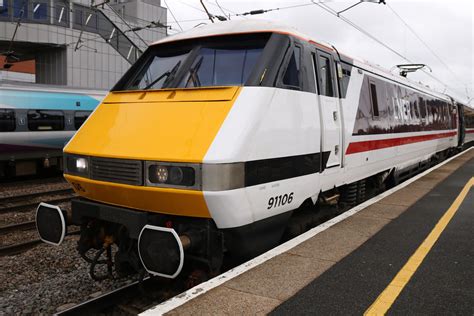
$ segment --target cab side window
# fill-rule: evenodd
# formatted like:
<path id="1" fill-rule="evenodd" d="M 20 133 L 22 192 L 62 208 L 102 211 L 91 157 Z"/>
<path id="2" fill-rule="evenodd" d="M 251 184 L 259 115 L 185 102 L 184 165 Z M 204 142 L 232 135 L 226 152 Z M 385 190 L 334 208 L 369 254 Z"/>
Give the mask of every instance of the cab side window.
<path id="1" fill-rule="evenodd" d="M 333 84 L 331 69 L 330 59 L 324 56 L 319 56 L 319 87 L 320 91 L 319 91 L 321 95 L 332 97 L 334 96 Z"/>
<path id="2" fill-rule="evenodd" d="M 290 58 L 287 68 L 283 77 L 282 83 L 286 86 L 293 88 L 300 89 L 300 72 L 301 64 L 300 66 L 301 52 L 301 48 L 297 46 L 294 46 L 293 52 Z"/>

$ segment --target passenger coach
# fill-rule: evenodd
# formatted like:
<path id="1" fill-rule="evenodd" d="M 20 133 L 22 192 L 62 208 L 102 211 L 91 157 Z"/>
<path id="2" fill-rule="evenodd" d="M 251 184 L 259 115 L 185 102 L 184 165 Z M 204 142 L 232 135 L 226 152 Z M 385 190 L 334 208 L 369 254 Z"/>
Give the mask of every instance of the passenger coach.
<path id="1" fill-rule="evenodd" d="M 449 97 L 338 52 L 333 46 L 319 43 L 292 29 L 266 22 L 238 21 L 203 26 L 162 40 L 152 45 L 128 71 L 65 148 L 65 176 L 80 197 L 72 202 L 72 212 L 43 204 L 38 208 L 37 223 L 40 234 L 45 241 L 59 245 L 64 237 L 67 225 L 81 225 L 80 253 L 93 264 L 92 276 L 101 279 L 93 270 L 103 252 L 112 257 L 111 244 L 119 245 L 113 259 L 118 272 L 146 270 L 155 275 L 174 278 L 185 268 L 186 273 L 198 268 L 217 273 L 227 261 L 237 262 L 252 257 L 313 226 L 326 210 L 341 211 L 459 150 L 473 129 L 472 110 L 453 101 Z M 88 257 L 89 249 L 98 249 L 98 255 Z"/>
<path id="2" fill-rule="evenodd" d="M 105 96 L 105 92 L 92 90 L 76 89 L 45 85 L 12 82 L 0 83 L 0 178 L 35 174 L 46 168 L 56 168 L 62 171 L 62 150 L 64 146 Z"/>

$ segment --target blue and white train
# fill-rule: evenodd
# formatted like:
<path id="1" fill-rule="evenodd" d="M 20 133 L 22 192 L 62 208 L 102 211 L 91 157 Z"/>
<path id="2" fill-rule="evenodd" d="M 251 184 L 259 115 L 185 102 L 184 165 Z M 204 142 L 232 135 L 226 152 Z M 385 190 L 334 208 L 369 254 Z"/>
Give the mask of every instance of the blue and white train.
<path id="1" fill-rule="evenodd" d="M 62 169 L 62 150 L 64 146 L 106 95 L 106 91 L 90 90 L 13 82 L 2 82 L 0 86 L 0 178 L 35 174 L 45 168 L 51 168 Z"/>

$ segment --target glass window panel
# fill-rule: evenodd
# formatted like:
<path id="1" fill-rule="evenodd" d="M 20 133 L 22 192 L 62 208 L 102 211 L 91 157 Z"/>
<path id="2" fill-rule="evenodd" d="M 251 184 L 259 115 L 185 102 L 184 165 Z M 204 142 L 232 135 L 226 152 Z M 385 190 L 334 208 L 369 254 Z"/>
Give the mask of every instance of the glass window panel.
<path id="1" fill-rule="evenodd" d="M 425 118 L 427 114 L 426 108 L 426 104 L 425 100 L 421 97 L 418 98 L 419 102 L 419 105 L 421 118 Z"/>
<path id="2" fill-rule="evenodd" d="M 379 115 L 378 101 L 377 97 L 376 86 L 374 83 L 370 83 L 370 90 L 372 103 L 373 111 L 373 115 L 374 117 L 378 117 Z"/>
<path id="3" fill-rule="evenodd" d="M 46 110 L 29 110 L 27 114 L 28 118 L 28 126 L 29 130 L 36 131 L 43 131 L 60 130 L 64 130 L 64 116 L 62 111 Z"/>
<path id="4" fill-rule="evenodd" d="M 188 56 L 189 52 L 179 54 L 170 56 L 155 56 L 143 74 L 140 75 L 132 84 L 128 89 L 133 90 L 140 89 L 160 89 L 167 80 L 169 76 L 176 73 L 183 62 L 186 58 Z"/>
<path id="5" fill-rule="evenodd" d="M 249 77 L 255 66 L 261 54 L 262 50 L 260 49 L 249 49 L 247 50 L 246 51 L 246 56 L 244 64 L 243 75 L 242 82 L 245 83 L 245 82 Z"/>
<path id="6" fill-rule="evenodd" d="M 65 25 L 69 25 L 69 12 L 68 8 L 65 4 L 57 3 L 54 9 L 54 24 Z"/>
<path id="7" fill-rule="evenodd" d="M 112 32 L 114 28 L 110 21 L 108 20 L 103 16 L 99 15 L 97 19 L 98 29 L 98 33 L 102 35 L 103 37 L 107 39 L 111 39 L 111 35 L 113 35 L 115 36 L 116 30 L 115 30 L 113 34 L 112 33 Z"/>
<path id="8" fill-rule="evenodd" d="M 88 111 L 76 111 L 74 115 L 74 122 L 75 128 L 77 131 L 80 127 L 82 125 L 92 112 Z"/>
<path id="9" fill-rule="evenodd" d="M 246 50 L 215 50 L 215 65 L 213 73 L 214 81 L 213 79 L 212 86 L 218 83 L 221 85 L 240 85 L 243 80 L 243 76 L 245 60 L 247 54 Z"/>
<path id="10" fill-rule="evenodd" d="M 332 82 L 332 78 L 329 58 L 323 56 L 319 56 L 320 78 L 320 92 L 322 95 L 329 96 L 334 96 L 334 94 Z"/>
<path id="11" fill-rule="evenodd" d="M 43 2 L 32 2 L 32 9 L 33 19 L 42 20 L 46 20 L 48 17 L 48 7 L 47 3 Z"/>
<path id="12" fill-rule="evenodd" d="M 9 15 L 9 7 L 10 9 L 9 1 L 11 0 L 2 0 L 4 1 L 0 1 L 0 17 L 8 17 Z"/>
<path id="13" fill-rule="evenodd" d="M 27 18 L 28 16 L 28 1 L 24 0 L 13 0 L 13 17 L 18 18 L 21 16 L 23 10 L 23 13 L 22 18 Z"/>
<path id="14" fill-rule="evenodd" d="M 0 132 L 5 132 L 14 131 L 16 126 L 15 111 L 11 110 L 0 109 Z"/>
<path id="15" fill-rule="evenodd" d="M 197 57 L 181 83 L 180 87 L 220 86 L 237 85 L 243 85 L 248 78 L 261 52 L 261 48 L 255 49 L 225 49 L 201 48 Z"/>
<path id="16" fill-rule="evenodd" d="M 96 14 L 92 12 L 88 11 L 89 12 L 83 12 L 86 14 L 83 14 L 83 20 L 84 30 L 86 30 L 90 32 L 96 32 L 98 28 L 98 19 Z"/>
<path id="17" fill-rule="evenodd" d="M 299 47 L 295 46 L 295 48 L 289 62 L 284 76 L 282 81 L 284 85 L 299 87 L 300 85 L 299 75 L 300 71 L 300 54 L 301 50 Z"/>
<path id="18" fill-rule="evenodd" d="M 183 88 L 244 85 L 249 79 L 261 55 L 266 41 L 259 41 L 239 42 L 233 38 L 224 40 L 214 39 L 208 43 L 199 45 L 199 42 L 184 43 L 183 45 L 165 44 L 163 48 L 151 48 L 145 53 L 150 57 L 144 61 L 145 65 L 137 69 L 137 73 L 131 76 L 127 83 L 118 89 L 123 90 L 151 89 L 172 88 Z M 119 49 L 123 49 L 123 54 L 128 54 L 131 44 L 125 45 L 120 41 Z"/>
<path id="19" fill-rule="evenodd" d="M 83 12 L 78 6 L 74 6 L 74 10 L 73 12 L 74 16 L 73 23 L 73 27 L 77 29 L 81 29 L 82 27 L 82 20 Z"/>

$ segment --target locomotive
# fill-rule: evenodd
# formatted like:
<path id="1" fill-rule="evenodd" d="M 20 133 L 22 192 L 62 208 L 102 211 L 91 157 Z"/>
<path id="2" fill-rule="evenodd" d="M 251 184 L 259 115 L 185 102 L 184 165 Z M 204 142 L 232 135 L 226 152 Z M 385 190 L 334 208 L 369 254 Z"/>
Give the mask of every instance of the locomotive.
<path id="1" fill-rule="evenodd" d="M 199 267 L 213 273 L 218 272 L 228 262 L 240 262 L 276 246 L 283 240 L 308 230 L 323 210 L 344 210 L 378 191 L 428 167 L 474 142 L 474 110 L 448 96 L 364 62 L 358 61 L 338 52 L 336 48 L 316 41 L 290 28 L 269 22 L 247 20 L 235 22 L 231 21 L 199 27 L 161 40 L 153 44 L 124 75 L 64 149 L 65 177 L 80 197 L 72 201 L 71 211 L 42 203 L 37 210 L 37 227 L 42 240 L 58 246 L 63 240 L 69 225 L 78 225 L 82 229 L 78 247 L 79 253 L 94 265 L 100 262 L 115 262 L 116 272 L 143 271 L 165 278 L 175 278 L 191 267 Z M 88 255 L 95 248 L 98 252 L 93 258 Z M 119 250 L 112 254 L 112 244 Z M 99 259 L 105 253 L 108 260 Z"/>
<path id="2" fill-rule="evenodd" d="M 10 81 L 5 81 L 0 84 L 0 179 L 11 177 L 36 174 L 47 168 L 62 170 L 62 149 L 66 143 L 87 118 L 107 93 L 103 91 L 88 90 L 46 85 L 32 84 Z"/>

